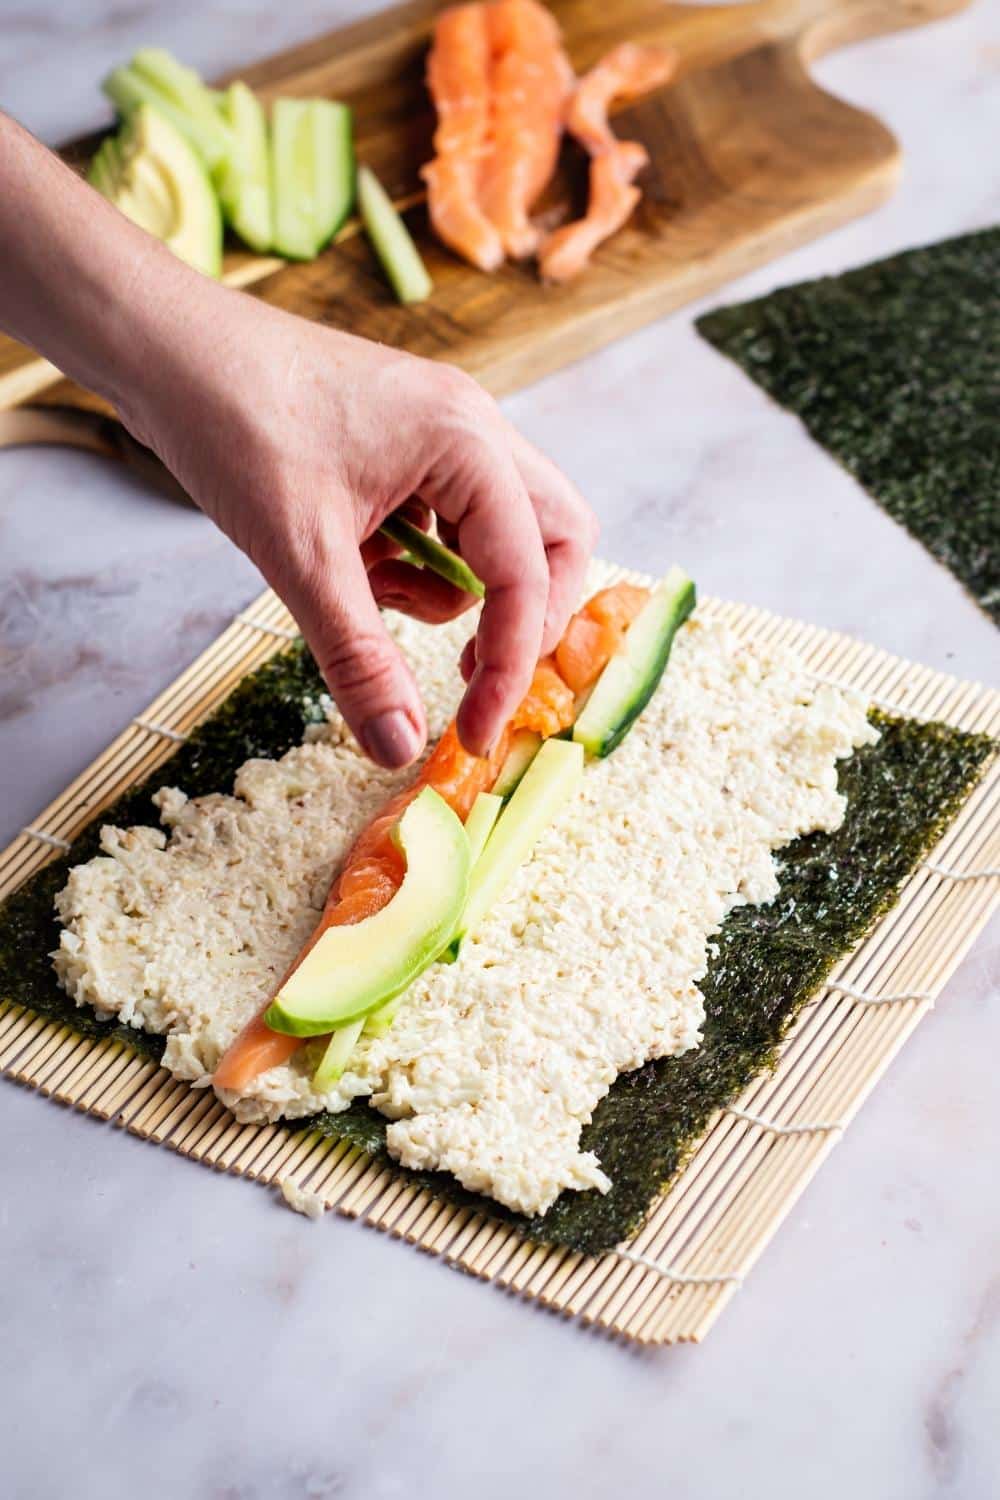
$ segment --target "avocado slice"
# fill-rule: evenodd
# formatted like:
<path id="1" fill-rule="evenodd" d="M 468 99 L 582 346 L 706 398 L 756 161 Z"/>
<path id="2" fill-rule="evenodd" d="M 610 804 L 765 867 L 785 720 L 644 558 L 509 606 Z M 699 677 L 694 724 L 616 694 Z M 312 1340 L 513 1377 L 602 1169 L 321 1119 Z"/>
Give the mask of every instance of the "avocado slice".
<path id="1" fill-rule="evenodd" d="M 476 928 L 501 895 L 514 872 L 530 854 L 540 835 L 575 795 L 581 783 L 584 761 L 583 747 L 571 740 L 549 739 L 544 742 L 513 793 L 472 871 L 468 898 L 451 946 L 456 953 L 465 936 Z"/>
<path id="2" fill-rule="evenodd" d="M 354 205 L 355 179 L 351 110 L 339 102 L 324 100 L 277 99 L 273 106 L 271 145 L 274 223 L 273 228 L 274 249 L 288 258 L 306 260 L 313 259 L 343 223 Z"/>
<path id="3" fill-rule="evenodd" d="M 449 942 L 468 895 L 471 859 L 464 827 L 452 809 L 432 788 L 426 786 L 407 808 L 392 834 L 407 861 L 402 885 L 387 906 L 374 915 L 353 925 L 328 928 L 283 986 L 265 1014 L 265 1021 L 274 1030 L 297 1036 L 323 1035 L 366 1016 L 418 977 Z"/>
<path id="4" fill-rule="evenodd" d="M 233 133 L 234 143 L 232 155 L 217 170 L 217 184 L 221 203 L 228 222 L 244 242 L 259 253 L 271 248 L 273 233 L 268 126 L 262 105 L 251 89 L 242 81 L 235 81 L 224 94 L 222 108 L 224 116 Z"/>
<path id="5" fill-rule="evenodd" d="M 405 223 L 377 178 L 370 168 L 363 166 L 358 169 L 357 186 L 359 211 L 367 233 L 399 302 L 408 305 L 426 300 L 433 289 L 431 278 Z"/>
<path id="6" fill-rule="evenodd" d="M 177 256 L 208 275 L 218 276 L 221 270 L 222 224 L 217 198 L 203 166 L 187 139 L 155 107 L 140 105 L 123 126 L 117 138 L 106 140 L 92 162 L 88 177 L 92 185 L 138 225 L 163 241 Z"/>
<path id="7" fill-rule="evenodd" d="M 167 88 L 154 60 L 170 57 L 158 49 L 148 49 L 131 64 L 115 69 L 106 77 L 102 86 L 106 95 L 126 121 L 144 105 L 152 106 L 188 140 L 213 178 L 234 155 L 234 136 L 211 94 L 192 71 L 170 59 L 173 88 Z M 186 90 L 174 75 L 173 69 L 189 76 Z M 145 59 L 142 68 L 136 65 L 140 57 Z"/>
<path id="8" fill-rule="evenodd" d="M 676 631 L 692 612 L 696 602 L 695 584 L 679 567 L 673 567 L 659 584 L 646 604 L 627 629 L 620 649 L 605 666 L 573 728 L 573 740 L 583 746 L 589 755 L 603 758 L 616 748 L 651 698 L 665 671 Z"/>

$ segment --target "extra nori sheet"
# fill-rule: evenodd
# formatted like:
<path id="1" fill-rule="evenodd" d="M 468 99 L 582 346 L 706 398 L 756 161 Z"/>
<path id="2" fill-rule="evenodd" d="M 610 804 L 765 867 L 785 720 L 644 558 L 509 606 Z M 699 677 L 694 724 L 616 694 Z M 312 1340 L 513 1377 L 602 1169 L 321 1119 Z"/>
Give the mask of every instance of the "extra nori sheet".
<path id="1" fill-rule="evenodd" d="M 956 811 L 992 750 L 992 741 L 941 725 L 879 718 L 882 740 L 840 765 L 841 784 L 848 797 L 848 819 L 836 834 L 803 837 L 781 853 L 781 894 L 767 907 L 736 909 L 726 921 L 703 988 L 708 1006 L 703 1046 L 685 1056 L 653 1063 L 618 1080 L 584 1132 L 584 1146 L 596 1151 L 614 1183 L 610 1194 L 565 1192 L 545 1217 L 527 1220 L 465 1192 L 448 1175 L 405 1173 L 439 1194 L 518 1224 L 530 1236 L 595 1254 L 614 1245 L 639 1223 L 656 1195 L 677 1171 L 715 1109 L 738 1095 L 757 1072 L 771 1064 L 784 1030 L 839 956 L 853 946 L 890 905 L 902 881 Z M 306 723 L 317 718 L 322 685 L 309 655 L 298 646 L 247 677 L 214 715 L 148 781 L 127 794 L 78 837 L 70 853 L 34 875 L 0 907 L 0 995 L 89 1035 L 114 1035 L 149 1057 L 161 1056 L 162 1039 L 103 1022 L 73 1006 L 54 981 L 49 955 L 59 940 L 53 902 L 70 866 L 96 854 L 100 822 L 158 824 L 150 794 L 163 784 L 177 784 L 192 796 L 230 787 L 236 770 L 249 755 L 278 756 L 300 741 Z M 296 1124 L 348 1139 L 384 1159 L 384 1120 L 363 1101 L 339 1116 L 324 1115 Z"/>
<path id="2" fill-rule="evenodd" d="M 1000 227 L 899 254 L 839 276 L 796 285 L 751 302 L 714 311 L 696 322 L 703 336 L 733 360 L 783 406 L 797 414 L 810 432 L 873 496 L 964 584 L 983 609 L 1000 625 Z"/>

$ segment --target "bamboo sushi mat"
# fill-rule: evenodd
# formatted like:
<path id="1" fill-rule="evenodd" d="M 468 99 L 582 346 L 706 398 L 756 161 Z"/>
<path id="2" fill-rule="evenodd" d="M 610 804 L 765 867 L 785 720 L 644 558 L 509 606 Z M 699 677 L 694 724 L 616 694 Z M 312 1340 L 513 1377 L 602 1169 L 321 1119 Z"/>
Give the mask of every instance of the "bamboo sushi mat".
<path id="1" fill-rule="evenodd" d="M 895 907 L 834 973 L 790 1030 L 774 1072 L 760 1074 L 733 1106 L 718 1112 L 686 1166 L 633 1238 L 599 1258 L 528 1242 L 510 1225 L 440 1201 L 344 1142 L 276 1125 L 238 1125 L 210 1091 L 195 1090 L 117 1041 L 88 1039 L 11 1004 L 0 1006 L 0 1071 L 58 1100 L 205 1164 L 270 1185 L 289 1181 L 345 1216 L 355 1217 L 547 1307 L 645 1345 L 699 1340 L 707 1333 L 899 1048 L 928 1011 L 1000 901 L 1000 760 L 996 757 L 935 850 L 910 876 Z M 195 725 L 215 709 L 242 677 L 295 639 L 294 622 L 274 595 L 263 595 L 0 855 L 0 899 L 8 894 L 71 840 L 102 808 L 156 768 Z M 878 705 L 904 715 L 941 719 L 964 729 L 1000 735 L 1000 693 L 933 672 L 845 636 L 748 607 L 709 599 L 699 605 L 704 616 L 726 621 L 740 636 L 795 647 L 814 676 L 857 688 Z M 608 575 L 648 584 L 649 578 L 616 570 Z"/>

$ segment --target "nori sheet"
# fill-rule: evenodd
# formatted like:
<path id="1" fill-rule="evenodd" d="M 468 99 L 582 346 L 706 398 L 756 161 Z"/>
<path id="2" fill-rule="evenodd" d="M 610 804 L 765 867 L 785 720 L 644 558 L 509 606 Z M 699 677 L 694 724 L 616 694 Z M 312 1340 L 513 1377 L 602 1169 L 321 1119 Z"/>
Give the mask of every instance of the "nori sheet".
<path id="1" fill-rule="evenodd" d="M 1000 228 L 992 228 L 900 254 L 839 276 L 798 284 L 750 302 L 713 311 L 697 320 L 698 332 L 741 367 L 779 403 L 798 415 L 810 433 L 861 483 L 878 502 L 962 582 L 983 609 L 1000 625 Z"/>
<path id="2" fill-rule="evenodd" d="M 545 1217 L 526 1219 L 465 1191 L 448 1174 L 403 1174 L 454 1202 L 476 1206 L 495 1218 L 516 1223 L 530 1237 L 595 1254 L 608 1249 L 636 1227 L 659 1192 L 683 1163 L 716 1108 L 738 1095 L 757 1072 L 771 1064 L 785 1029 L 838 958 L 890 907 L 901 883 L 958 808 L 994 747 L 990 739 L 944 726 L 875 716 L 883 738 L 840 764 L 840 783 L 848 798 L 848 817 L 838 833 L 809 835 L 781 852 L 780 894 L 769 906 L 737 908 L 726 920 L 703 987 L 707 1008 L 703 1045 L 685 1056 L 657 1061 L 618 1079 L 584 1133 L 584 1147 L 595 1150 L 614 1183 L 609 1194 L 565 1192 Z M 59 940 L 53 901 L 71 866 L 98 853 L 99 824 L 159 823 L 150 795 L 163 784 L 177 784 L 192 796 L 230 787 L 237 768 L 248 756 L 278 756 L 300 741 L 306 723 L 318 719 L 322 682 L 308 653 L 299 645 L 246 677 L 216 713 L 145 782 L 122 797 L 81 833 L 68 854 L 43 868 L 0 906 L 0 996 L 89 1035 L 113 1035 L 148 1057 L 160 1058 L 163 1039 L 105 1021 L 73 1005 L 56 984 L 49 957 Z M 341 1115 L 318 1115 L 295 1125 L 347 1139 L 387 1162 L 384 1119 L 362 1101 Z"/>

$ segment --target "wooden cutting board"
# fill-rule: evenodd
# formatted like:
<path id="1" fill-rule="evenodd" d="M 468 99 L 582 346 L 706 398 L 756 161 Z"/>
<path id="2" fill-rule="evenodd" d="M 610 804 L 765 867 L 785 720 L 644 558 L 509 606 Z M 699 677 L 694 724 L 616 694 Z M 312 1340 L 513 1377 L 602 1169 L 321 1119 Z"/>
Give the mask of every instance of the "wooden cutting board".
<path id="1" fill-rule="evenodd" d="M 434 15 L 443 7 L 430 0 L 416 0 L 241 71 L 241 75 L 270 99 L 279 94 L 339 96 L 355 108 L 359 158 L 373 166 L 407 216 L 435 281 L 434 296 L 419 308 L 396 305 L 355 222 L 313 263 L 296 266 L 234 250 L 226 259 L 225 279 L 254 289 L 266 301 L 322 322 L 465 367 L 496 394 L 520 387 L 878 205 L 893 189 L 901 163 L 898 144 L 880 121 L 821 90 L 808 75 L 809 62 L 826 51 L 880 33 L 922 23 L 964 8 L 969 0 L 759 0 L 743 4 L 696 6 L 649 0 L 552 0 L 573 64 L 581 71 L 621 39 L 670 44 L 681 53 L 677 81 L 619 113 L 617 129 L 650 149 L 642 202 L 631 223 L 607 244 L 580 281 L 562 288 L 542 286 L 532 265 L 509 265 L 491 277 L 468 267 L 435 242 L 428 229 L 418 168 L 430 156 L 433 114 L 423 83 L 425 53 Z M 95 405 L 31 351 L 0 337 L 0 410 L 30 398 Z M 578 213 L 585 201 L 586 163 L 581 153 L 569 145 L 543 209 L 553 215 Z M 93 148 L 93 139 L 67 148 L 67 159 L 83 163 Z"/>

